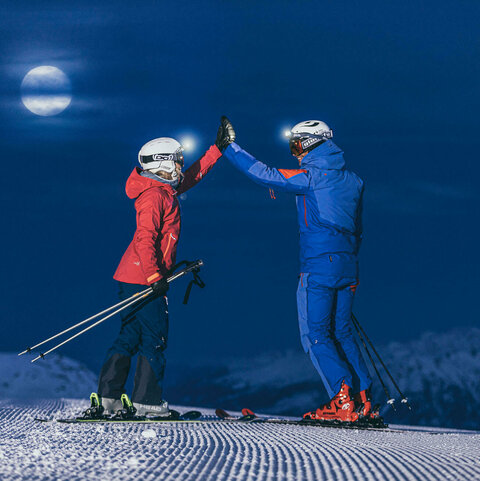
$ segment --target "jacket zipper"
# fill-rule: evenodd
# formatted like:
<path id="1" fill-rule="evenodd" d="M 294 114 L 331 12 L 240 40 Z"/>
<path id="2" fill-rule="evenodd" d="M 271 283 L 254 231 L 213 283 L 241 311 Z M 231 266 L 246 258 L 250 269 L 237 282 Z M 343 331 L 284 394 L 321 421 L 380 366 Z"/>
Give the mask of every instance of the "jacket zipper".
<path id="1" fill-rule="evenodd" d="M 304 217 L 306 226 L 308 227 L 307 215 L 306 202 L 305 195 L 303 196 L 304 198 Z"/>
<path id="2" fill-rule="evenodd" d="M 163 255 L 165 258 L 170 248 L 171 242 L 172 239 L 176 240 L 176 239 L 170 232 L 169 236 L 167 246 L 165 251 Z"/>

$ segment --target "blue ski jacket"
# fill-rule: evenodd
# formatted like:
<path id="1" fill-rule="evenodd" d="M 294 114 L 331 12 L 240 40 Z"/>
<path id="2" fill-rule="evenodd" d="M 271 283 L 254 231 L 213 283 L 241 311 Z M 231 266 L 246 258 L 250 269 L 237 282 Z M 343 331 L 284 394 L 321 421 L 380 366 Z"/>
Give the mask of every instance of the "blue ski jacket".
<path id="1" fill-rule="evenodd" d="M 358 255 L 362 234 L 362 224 L 361 217 L 364 186 L 361 178 L 354 173 L 345 169 L 345 163 L 342 150 L 330 139 L 304 156 L 299 169 L 278 169 L 269 167 L 256 159 L 235 143 L 230 144 L 223 154 L 237 168 L 258 184 L 280 191 L 296 194 L 296 199 L 300 236 L 300 260 L 301 272 L 319 274 L 323 285 L 330 287 L 340 287 L 358 282 Z"/>

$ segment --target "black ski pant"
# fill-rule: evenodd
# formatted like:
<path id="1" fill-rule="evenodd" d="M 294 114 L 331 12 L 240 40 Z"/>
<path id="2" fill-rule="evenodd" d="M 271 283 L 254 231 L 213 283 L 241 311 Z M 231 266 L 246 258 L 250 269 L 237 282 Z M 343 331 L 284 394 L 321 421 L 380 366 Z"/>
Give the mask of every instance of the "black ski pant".
<path id="1" fill-rule="evenodd" d="M 168 329 L 168 312 L 166 298 L 152 295 L 123 311 L 120 333 L 107 353 L 106 360 L 100 372 L 98 392 L 100 397 L 119 399 L 125 391 L 125 385 L 129 373 L 132 357 L 138 354 L 132 397 L 133 402 L 152 405 L 159 405 L 162 400 L 162 386 L 166 361 L 164 351 L 167 345 Z M 130 284 L 119 282 L 119 297 L 123 300 L 144 289 L 145 285 Z"/>

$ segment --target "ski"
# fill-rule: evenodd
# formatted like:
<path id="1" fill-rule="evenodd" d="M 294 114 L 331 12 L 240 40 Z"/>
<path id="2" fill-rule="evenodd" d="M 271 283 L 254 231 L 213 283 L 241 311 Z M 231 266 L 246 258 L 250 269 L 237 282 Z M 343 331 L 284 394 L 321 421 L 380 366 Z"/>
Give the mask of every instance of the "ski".
<path id="1" fill-rule="evenodd" d="M 217 409 L 216 414 L 221 420 L 229 422 L 249 422 L 275 424 L 281 424 L 305 426 L 326 427 L 334 428 L 357 429 L 364 429 L 387 431 L 385 430 L 394 431 L 385 424 L 381 418 L 377 421 L 360 420 L 355 422 L 347 422 L 335 420 L 319 420 L 297 419 L 289 419 L 260 416 L 256 415 L 253 411 L 247 408 L 242 409 L 242 416 L 234 416 L 222 409 Z"/>
<path id="2" fill-rule="evenodd" d="M 123 417 L 115 415 L 111 416 L 104 416 L 96 418 L 89 418 L 82 416 L 73 418 L 55 419 L 49 419 L 35 418 L 35 421 L 46 423 L 55 422 L 68 424 L 83 423 L 143 423 L 176 422 L 192 422 L 207 421 L 207 420 L 200 411 L 188 411 L 184 413 L 180 413 L 172 409 L 167 416 L 148 417 L 146 416 L 137 416 Z"/>
<path id="3" fill-rule="evenodd" d="M 233 416 L 223 409 L 218 408 L 214 411 L 217 417 L 226 422 L 240 422 L 247 423 L 256 421 L 260 419 L 253 412 L 243 413 L 242 411 L 242 416 Z"/>
<path id="4" fill-rule="evenodd" d="M 417 432 L 434 435 L 441 434 L 437 431 L 419 427 L 394 428 L 385 423 L 381 417 L 374 418 L 373 420 L 362 420 L 354 422 L 332 421 L 326 420 L 288 419 L 260 416 L 256 415 L 253 411 L 247 408 L 241 410 L 243 416 L 248 415 L 255 416 L 257 422 L 262 423 L 281 424 L 305 426 L 324 427 L 332 428 L 349 429 L 370 430 L 382 432 L 396 433 Z M 378 408 L 375 405 L 374 412 L 378 412 Z"/>
<path id="5" fill-rule="evenodd" d="M 191 411 L 181 414 L 177 411 L 171 410 L 167 416 L 148 417 L 146 416 L 135 416 L 124 417 L 115 415 L 110 417 L 100 418 L 85 418 L 81 417 L 66 419 L 57 419 L 57 422 L 62 423 L 70 423 L 68 424 L 77 423 L 154 423 L 169 422 L 180 423 L 197 422 L 202 421 L 202 413 L 198 411 Z"/>
<path id="6" fill-rule="evenodd" d="M 116 414 L 112 415 L 105 414 L 98 394 L 94 392 L 90 397 L 91 406 L 81 415 L 74 418 L 57 419 L 48 420 L 37 418 L 34 421 L 45 422 L 55 421 L 61 423 L 121 423 L 128 422 L 147 423 L 170 422 L 192 422 L 199 421 L 203 416 L 201 412 L 193 410 L 182 413 L 171 409 L 165 416 L 140 416 L 136 415 L 136 410 L 128 395 L 122 394 L 121 399 L 123 408 L 118 410 Z"/>

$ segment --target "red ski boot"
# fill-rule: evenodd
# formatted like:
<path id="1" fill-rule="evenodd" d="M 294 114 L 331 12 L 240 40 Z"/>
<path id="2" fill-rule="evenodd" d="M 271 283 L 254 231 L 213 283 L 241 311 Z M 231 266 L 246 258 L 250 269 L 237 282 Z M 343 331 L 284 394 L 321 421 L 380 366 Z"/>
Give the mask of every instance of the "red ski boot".
<path id="1" fill-rule="evenodd" d="M 340 391 L 326 404 L 314 411 L 304 414 L 303 418 L 309 420 L 325 420 L 349 422 L 354 422 L 358 420 L 359 416 L 357 412 L 355 412 L 355 403 L 351 395 L 351 388 L 343 382 Z"/>
<path id="2" fill-rule="evenodd" d="M 357 412 L 362 416 L 366 418 L 372 417 L 372 403 L 369 388 L 354 395 L 354 401 L 357 408 Z"/>

